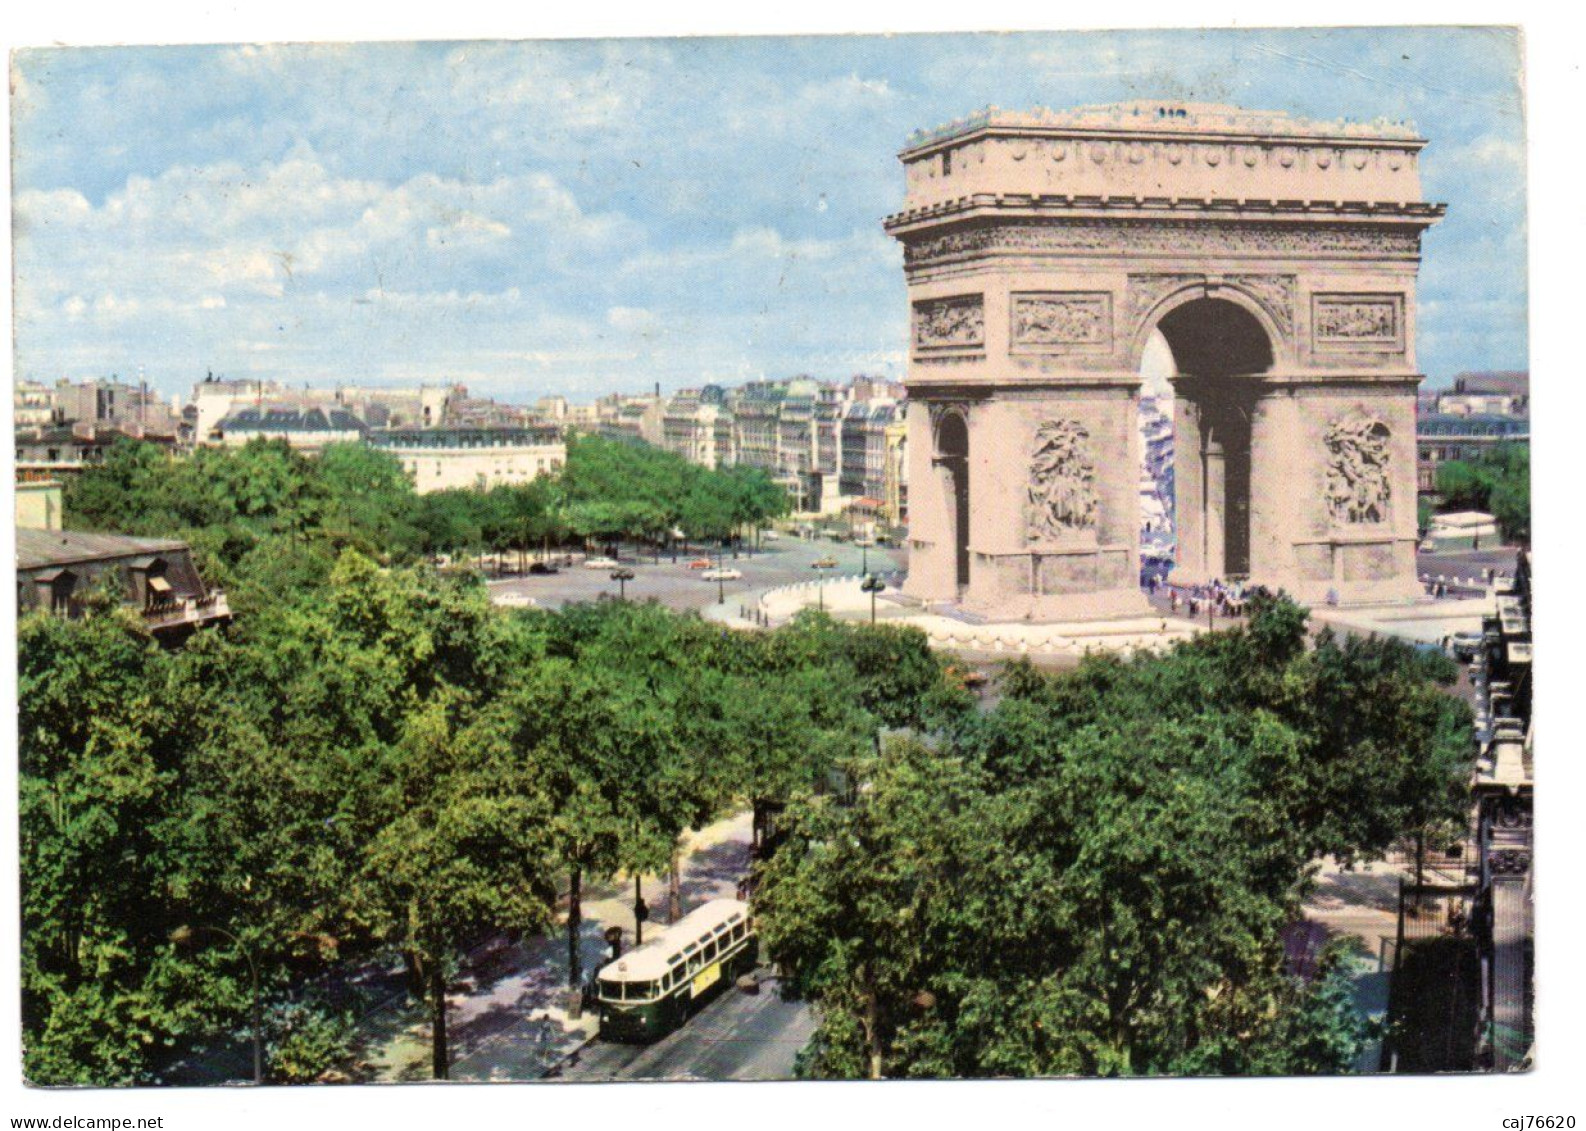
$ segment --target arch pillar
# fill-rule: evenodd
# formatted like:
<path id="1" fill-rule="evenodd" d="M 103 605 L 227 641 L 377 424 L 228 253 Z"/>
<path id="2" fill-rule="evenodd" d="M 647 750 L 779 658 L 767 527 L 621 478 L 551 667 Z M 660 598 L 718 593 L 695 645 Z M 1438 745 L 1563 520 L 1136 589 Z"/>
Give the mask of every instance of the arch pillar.
<path id="1" fill-rule="evenodd" d="M 954 470 L 940 458 L 937 441 L 938 425 L 945 403 L 911 399 L 907 409 L 909 478 L 910 488 L 909 571 L 903 589 L 906 596 L 929 602 L 955 602 L 960 598 L 956 575 L 956 518 Z M 955 401 L 952 406 L 960 412 L 968 409 Z"/>

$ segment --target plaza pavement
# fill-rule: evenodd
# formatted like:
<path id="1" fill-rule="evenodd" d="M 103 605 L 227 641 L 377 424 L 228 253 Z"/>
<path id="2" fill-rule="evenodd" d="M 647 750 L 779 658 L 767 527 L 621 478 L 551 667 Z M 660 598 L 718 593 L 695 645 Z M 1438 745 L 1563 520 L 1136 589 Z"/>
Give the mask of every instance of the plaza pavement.
<path id="1" fill-rule="evenodd" d="M 940 613 L 898 597 L 900 571 L 882 575 L 889 588 L 874 601 L 876 623 L 909 625 L 923 630 L 932 646 L 997 659 L 1013 659 L 1021 656 L 1066 658 L 1075 661 L 1092 651 L 1112 651 L 1127 654 L 1143 649 L 1160 650 L 1204 630 L 1200 625 L 1164 611 L 1134 618 L 1052 623 L 1011 622 L 991 623 Z M 805 609 L 820 608 L 840 620 L 867 621 L 871 618 L 872 597 L 861 589 L 861 577 L 853 575 L 801 581 L 756 592 L 701 610 L 706 618 L 736 628 L 777 627 Z"/>
<path id="2" fill-rule="evenodd" d="M 451 1057 L 451 1079 L 458 1081 L 517 1081 L 537 1079 L 595 1036 L 599 1024 L 591 1010 L 576 1021 L 568 1016 L 564 999 L 567 981 L 566 898 L 562 896 L 558 930 L 513 942 L 501 935 L 484 940 L 469 952 L 449 986 L 447 1023 Z M 355 1049 L 360 1078 L 377 1083 L 430 1080 L 430 1031 L 426 1006 L 397 995 L 362 1020 Z M 752 816 L 744 812 L 685 835 L 681 854 L 680 885 L 683 914 L 709 899 L 734 896 L 738 880 L 748 871 Z M 616 882 L 584 885 L 581 951 L 586 976 L 599 967 L 607 927 L 621 926 L 626 949 L 633 943 L 632 877 L 619 877 Z M 645 935 L 664 927 L 667 898 L 665 877 L 646 877 L 641 887 L 652 916 Z"/>

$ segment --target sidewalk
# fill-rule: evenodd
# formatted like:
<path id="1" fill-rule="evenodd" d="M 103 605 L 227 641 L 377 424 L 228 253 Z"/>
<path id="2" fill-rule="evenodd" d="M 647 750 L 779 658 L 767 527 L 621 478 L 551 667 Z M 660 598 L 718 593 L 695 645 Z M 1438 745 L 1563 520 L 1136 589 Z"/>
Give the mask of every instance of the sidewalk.
<path id="1" fill-rule="evenodd" d="M 1323 925 L 1332 937 L 1355 944 L 1348 964 L 1356 1013 L 1365 1021 L 1378 1027 L 1379 1036 L 1366 1042 L 1353 1066 L 1355 1072 L 1374 1073 L 1380 1071 L 1381 1046 L 1380 1025 L 1386 1020 L 1390 972 L 1381 964 L 1387 948 L 1396 937 L 1399 883 L 1405 874 L 1403 868 L 1385 863 L 1364 863 L 1347 872 L 1328 859 L 1318 874 L 1313 891 L 1302 904 L 1304 919 Z"/>
<path id="2" fill-rule="evenodd" d="M 1053 623 L 987 622 L 925 610 L 885 598 L 896 592 L 889 577 L 889 591 L 874 604 L 877 623 L 902 624 L 922 629 L 933 647 L 1007 658 L 1024 655 L 1065 657 L 1076 660 L 1092 651 L 1118 652 L 1126 656 L 1138 650 L 1161 650 L 1204 631 L 1204 626 L 1165 611 L 1132 618 Z M 775 588 L 758 593 L 758 606 L 774 625 L 786 622 L 802 609 L 821 606 L 835 619 L 869 621 L 872 597 L 861 590 L 858 577 L 842 577 Z M 711 620 L 752 628 L 754 622 L 738 618 L 738 605 L 734 602 L 728 610 L 718 605 Z"/>
<path id="3" fill-rule="evenodd" d="M 568 978 L 565 905 L 556 932 L 511 943 L 502 935 L 484 941 L 468 954 L 449 987 L 447 1022 L 453 1081 L 533 1081 L 595 1035 L 599 1023 L 591 1011 L 575 1022 L 567 1016 L 564 998 Z M 430 1080 L 430 1029 L 425 1006 L 401 996 L 364 1019 L 356 1051 L 366 1081 L 389 1082 Z M 752 816 L 746 812 L 725 819 L 684 837 L 679 875 L 683 913 L 710 899 L 733 896 L 739 879 L 748 871 Z M 604 950 L 603 932 L 612 925 L 624 929 L 626 946 L 633 945 L 632 878 L 620 878 L 615 882 L 584 885 L 580 949 L 586 975 L 597 968 Z M 647 937 L 664 926 L 667 898 L 665 877 L 646 877 L 641 887 L 655 919 L 645 925 Z"/>

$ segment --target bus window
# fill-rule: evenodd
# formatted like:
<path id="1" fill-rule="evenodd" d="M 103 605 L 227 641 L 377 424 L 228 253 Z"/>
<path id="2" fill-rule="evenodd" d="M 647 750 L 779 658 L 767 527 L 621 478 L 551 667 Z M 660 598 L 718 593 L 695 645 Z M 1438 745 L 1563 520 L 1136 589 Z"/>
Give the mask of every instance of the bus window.
<path id="1" fill-rule="evenodd" d="M 656 983 L 652 981 L 637 981 L 626 983 L 625 1001 L 644 1001 L 654 996 Z"/>
<path id="2" fill-rule="evenodd" d="M 603 1000 L 618 1001 L 622 1000 L 623 982 L 609 980 L 601 980 L 599 984 L 599 995 Z"/>

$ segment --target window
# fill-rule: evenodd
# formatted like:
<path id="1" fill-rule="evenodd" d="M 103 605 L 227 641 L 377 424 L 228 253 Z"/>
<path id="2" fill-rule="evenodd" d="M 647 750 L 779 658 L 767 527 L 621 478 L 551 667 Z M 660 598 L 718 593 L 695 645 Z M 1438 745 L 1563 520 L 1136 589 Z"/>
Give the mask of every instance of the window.
<path id="1" fill-rule="evenodd" d="M 173 591 L 169 582 L 163 576 L 149 576 L 147 582 L 147 604 L 152 607 L 168 602 L 173 599 Z"/>

